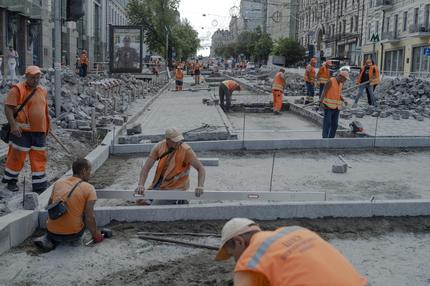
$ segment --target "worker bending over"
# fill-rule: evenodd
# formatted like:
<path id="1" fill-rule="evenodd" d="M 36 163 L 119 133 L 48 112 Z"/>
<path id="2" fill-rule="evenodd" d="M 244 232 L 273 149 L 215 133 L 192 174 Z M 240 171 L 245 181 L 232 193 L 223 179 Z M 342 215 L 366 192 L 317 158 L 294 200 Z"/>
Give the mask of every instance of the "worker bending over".
<path id="1" fill-rule="evenodd" d="M 205 170 L 202 164 L 198 159 L 196 155 L 189 145 L 183 142 L 184 138 L 176 129 L 171 128 L 166 130 L 165 135 L 165 139 L 155 145 L 152 149 L 146 161 L 141 170 L 136 191 L 139 194 L 144 195 L 145 189 L 145 185 L 149 171 L 153 166 L 156 161 L 158 161 L 156 172 L 151 185 L 148 189 L 157 190 L 187 190 L 189 187 L 189 175 L 191 166 L 197 170 L 198 174 L 198 184 L 195 189 L 195 193 L 197 197 L 201 195 L 204 189 L 205 175 Z M 187 204 L 187 201 L 163 200 L 154 201 L 150 202 L 146 200 L 139 200 L 138 203 L 143 205 L 152 204 L 156 205 L 175 204 Z"/>
<path id="2" fill-rule="evenodd" d="M 175 78 L 176 82 L 176 91 L 182 91 L 183 83 L 184 74 L 182 69 L 182 65 L 180 64 L 178 64 L 176 68 Z"/>
<path id="3" fill-rule="evenodd" d="M 262 231 L 255 222 L 246 218 L 233 218 L 225 224 L 222 230 L 221 245 L 216 256 L 216 261 L 226 260 L 233 256 L 236 262 L 234 273 L 234 286 L 313 286 L 317 285 L 338 286 L 362 286 L 367 285 L 367 279 L 355 270 L 353 266 L 341 253 L 315 233 L 305 228 L 297 226 L 290 226 L 278 228 L 274 231 Z"/>
<path id="4" fill-rule="evenodd" d="M 53 219 L 48 216 L 47 227 L 47 233 L 43 236 L 33 240 L 34 244 L 39 248 L 45 251 L 53 250 L 59 243 L 69 243 L 73 246 L 78 246 L 82 244 L 82 237 L 86 228 L 89 230 L 95 243 L 103 241 L 103 235 L 97 229 L 94 211 L 94 206 L 97 199 L 96 192 L 93 186 L 88 183 L 91 172 L 91 165 L 89 161 L 85 159 L 78 159 L 73 162 L 72 167 L 73 175 L 67 178 L 60 179 L 54 184 L 49 202 L 50 205 L 59 201 L 65 201 L 67 207 L 67 211 L 57 219 Z"/>
<path id="5" fill-rule="evenodd" d="M 333 63 L 329 60 L 324 62 L 318 71 L 317 76 L 317 80 L 319 84 L 319 94 L 320 98 L 324 89 L 325 84 L 329 81 L 330 77 L 330 70 L 329 68 L 332 64 Z"/>
<path id="6" fill-rule="evenodd" d="M 219 95 L 220 105 L 222 109 L 226 112 L 230 112 L 231 106 L 231 98 L 232 94 L 235 90 L 240 91 L 241 89 L 240 85 L 235 81 L 233 80 L 226 80 L 221 83 L 220 82 L 219 91 Z"/>
<path id="7" fill-rule="evenodd" d="M 281 68 L 278 73 L 276 73 L 275 77 L 274 77 L 272 85 L 273 105 L 273 110 L 274 114 L 279 115 L 282 109 L 283 99 L 284 90 L 286 85 L 285 78 L 285 69 Z"/>
<path id="8" fill-rule="evenodd" d="M 305 102 L 305 104 L 312 103 L 314 98 L 315 90 L 314 90 L 316 75 L 315 67 L 317 63 L 317 58 L 313 57 L 310 62 L 310 63 L 306 68 L 304 75 L 304 80 L 306 85 L 307 91 L 307 96 Z"/>
<path id="9" fill-rule="evenodd" d="M 320 98 L 320 105 L 324 110 L 323 130 L 322 135 L 323 138 L 333 138 L 335 137 L 338 125 L 339 113 L 343 106 L 344 98 L 342 97 L 342 93 L 343 83 L 347 80 L 349 80 L 349 73 L 346 71 L 341 71 L 336 77 L 332 77 L 329 81 L 325 86 L 322 96 Z"/>

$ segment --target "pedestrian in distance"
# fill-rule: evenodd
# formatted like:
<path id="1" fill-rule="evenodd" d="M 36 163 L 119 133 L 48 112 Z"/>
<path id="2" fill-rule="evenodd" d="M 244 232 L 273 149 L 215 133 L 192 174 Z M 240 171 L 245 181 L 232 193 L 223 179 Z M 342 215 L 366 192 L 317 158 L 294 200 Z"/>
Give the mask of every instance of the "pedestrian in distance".
<path id="1" fill-rule="evenodd" d="M 183 83 L 184 74 L 182 69 L 182 65 L 180 64 L 178 64 L 176 68 L 175 76 L 176 86 L 176 91 L 182 91 Z"/>
<path id="2" fill-rule="evenodd" d="M 16 50 L 14 50 L 13 46 L 9 46 L 9 50 L 7 55 L 7 59 L 9 72 L 9 79 L 11 82 L 15 82 L 18 81 L 16 74 L 16 68 L 18 64 L 18 58 L 19 58 L 18 54 Z"/>
<path id="3" fill-rule="evenodd" d="M 49 201 L 49 205 L 56 203 L 60 201 L 66 202 L 67 210 L 63 215 L 58 218 L 54 219 L 48 216 L 47 225 L 47 233 L 44 235 L 33 240 L 34 244 L 43 251 L 50 251 L 60 244 L 67 243 L 73 246 L 78 246 L 82 245 L 82 239 L 85 229 L 88 229 L 91 234 L 94 243 L 98 243 L 103 241 L 104 237 L 97 229 L 94 211 L 94 206 L 97 199 L 95 188 L 88 182 L 91 172 L 91 165 L 89 161 L 80 157 L 74 161 L 72 165 L 73 175 L 69 177 L 60 179 L 54 184 Z"/>
<path id="4" fill-rule="evenodd" d="M 48 184 L 46 173 L 47 154 L 46 137 L 50 129 L 50 120 L 48 106 L 48 93 L 39 83 L 41 75 L 41 71 L 39 67 L 35 66 L 28 66 L 25 72 L 25 80 L 15 85 L 13 85 L 6 97 L 4 111 L 10 127 L 9 149 L 6 161 L 4 174 L 2 182 L 7 184 L 7 188 L 13 192 L 18 191 L 17 183 L 19 174 L 23 167 L 28 153 L 29 157 L 32 175 L 32 186 L 33 192 L 40 193 L 46 189 Z M 18 107 L 23 104 L 28 97 L 28 100 L 21 111 L 16 114 Z"/>
<path id="5" fill-rule="evenodd" d="M 338 122 L 340 110 L 343 108 L 344 100 L 342 93 L 343 84 L 345 81 L 350 79 L 348 71 L 341 71 L 336 77 L 332 77 L 326 84 L 320 99 L 320 105 L 324 110 L 323 128 L 322 135 L 323 138 L 334 138 L 338 127 Z"/>
<path id="6" fill-rule="evenodd" d="M 232 256 L 236 262 L 234 272 L 234 286 L 313 286 L 317 285 L 338 286 L 368 286 L 367 278 L 363 277 L 341 253 L 317 234 L 305 228 L 297 226 L 291 226 L 281 227 L 273 231 L 264 231 L 252 220 L 245 218 L 233 218 L 226 223 L 222 229 L 220 246 L 215 259 L 219 261 L 227 260 Z"/>
<path id="7" fill-rule="evenodd" d="M 284 90 L 286 85 L 285 76 L 285 69 L 282 67 L 279 71 L 274 77 L 272 85 L 273 105 L 273 111 L 275 115 L 280 115 L 281 109 L 282 111 L 283 98 Z"/>

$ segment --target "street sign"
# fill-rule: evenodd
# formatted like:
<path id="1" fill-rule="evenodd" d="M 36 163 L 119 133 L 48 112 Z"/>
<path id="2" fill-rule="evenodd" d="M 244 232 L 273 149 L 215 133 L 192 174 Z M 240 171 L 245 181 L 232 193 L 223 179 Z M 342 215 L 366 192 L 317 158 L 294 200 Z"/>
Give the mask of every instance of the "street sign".
<path id="1" fill-rule="evenodd" d="M 430 56 L 430 47 L 425 48 L 423 50 L 423 54 L 426 56 Z"/>
<path id="2" fill-rule="evenodd" d="M 371 37 L 370 41 L 375 43 L 380 41 L 379 34 L 375 33 L 377 34 L 373 33 Z"/>

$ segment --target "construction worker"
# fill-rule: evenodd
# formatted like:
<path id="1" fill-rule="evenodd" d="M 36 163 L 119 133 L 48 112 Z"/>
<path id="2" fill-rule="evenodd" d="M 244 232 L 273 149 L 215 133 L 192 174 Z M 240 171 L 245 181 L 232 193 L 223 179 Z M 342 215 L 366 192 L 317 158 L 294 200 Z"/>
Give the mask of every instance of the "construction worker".
<path id="1" fill-rule="evenodd" d="M 325 84 L 329 81 L 330 77 L 330 72 L 329 68 L 332 64 L 333 63 L 329 60 L 324 62 L 318 71 L 317 76 L 317 80 L 319 84 L 319 94 L 320 98 L 324 89 Z"/>
<path id="2" fill-rule="evenodd" d="M 226 80 L 222 82 L 221 81 L 219 88 L 219 95 L 220 105 L 222 109 L 226 112 L 230 112 L 231 106 L 231 98 L 232 94 L 235 90 L 240 91 L 241 89 L 240 85 L 235 81 L 233 80 Z"/>
<path id="3" fill-rule="evenodd" d="M 5 114 L 10 126 L 10 140 L 4 174 L 2 182 L 7 184 L 7 188 L 11 191 L 18 191 L 17 180 L 20 172 L 24 165 L 28 153 L 29 155 L 32 176 L 32 186 L 33 192 L 40 193 L 44 191 L 48 184 L 46 173 L 47 154 L 46 137 L 50 128 L 50 120 L 48 108 L 48 93 L 39 83 L 41 75 L 41 71 L 39 67 L 35 66 L 27 66 L 25 73 L 25 81 L 18 83 L 11 88 L 5 99 Z M 16 117 L 14 115 L 19 105 L 23 103 L 28 96 L 32 96 L 24 107 L 22 111 L 18 113 Z"/>
<path id="4" fill-rule="evenodd" d="M 279 115 L 281 111 L 282 107 L 284 90 L 286 84 L 285 79 L 285 69 L 281 68 L 278 73 L 276 73 L 275 77 L 274 77 L 272 85 L 273 105 L 273 110 L 274 114 Z"/>
<path id="5" fill-rule="evenodd" d="M 200 82 L 200 71 L 201 67 L 198 60 L 196 60 L 195 64 L 193 68 L 194 68 L 194 73 L 195 83 L 197 86 Z"/>
<path id="6" fill-rule="evenodd" d="M 37 238 L 33 240 L 35 245 L 45 251 L 49 251 L 53 249 L 60 243 L 68 242 L 75 246 L 81 245 L 82 237 L 86 228 L 89 230 L 95 243 L 103 241 L 103 235 L 97 230 L 94 212 L 94 206 L 97 199 L 96 192 L 93 186 L 88 183 L 91 172 L 91 165 L 89 161 L 85 159 L 77 159 L 72 163 L 73 176 L 61 179 L 54 184 L 49 202 L 49 205 L 57 202 L 61 200 L 67 200 L 67 212 L 58 218 L 54 220 L 48 217 L 47 224 L 47 233 L 43 236 Z"/>
<path id="7" fill-rule="evenodd" d="M 344 99 L 342 96 L 342 92 L 343 84 L 345 81 L 350 79 L 348 71 L 341 71 L 336 77 L 332 77 L 326 84 L 320 99 L 320 105 L 324 110 L 324 116 L 322 136 L 324 138 L 333 138 L 335 137 L 338 125 L 339 113 L 343 106 Z"/>
<path id="8" fill-rule="evenodd" d="M 378 68 L 372 59 L 368 58 L 366 61 L 362 68 L 361 67 L 360 73 L 356 81 L 357 85 L 363 84 L 359 88 L 358 94 L 355 98 L 354 102 L 353 107 L 357 106 L 359 100 L 363 94 L 364 90 L 366 90 L 369 105 L 376 105 L 376 100 L 374 92 L 375 88 L 380 82 L 380 73 Z"/>
<path id="9" fill-rule="evenodd" d="M 198 198 L 203 192 L 205 179 L 205 170 L 202 164 L 198 159 L 196 155 L 189 145 L 183 142 L 184 138 L 180 132 L 173 128 L 170 128 L 165 131 L 165 139 L 160 142 L 153 147 L 146 161 L 141 170 L 136 193 L 143 195 L 145 190 L 145 185 L 149 171 L 153 166 L 156 161 L 158 161 L 156 172 L 151 185 L 149 189 L 156 190 L 187 190 L 189 187 L 189 174 L 191 166 L 197 170 L 198 174 L 198 183 L 195 189 L 195 194 Z M 187 204 L 187 201 L 161 200 L 149 202 L 140 199 L 137 204 L 153 204 L 157 205 L 174 204 Z"/>
<path id="10" fill-rule="evenodd" d="M 176 91 L 182 91 L 183 83 L 184 74 L 182 69 L 182 65 L 180 64 L 178 64 L 176 68 L 175 78 L 176 82 Z"/>
<path id="11" fill-rule="evenodd" d="M 82 50 L 80 57 L 80 77 L 86 77 L 87 73 L 87 70 L 89 62 L 88 54 L 86 50 Z"/>
<path id="12" fill-rule="evenodd" d="M 320 285 L 341 286 L 367 286 L 367 278 L 363 277 L 341 253 L 317 234 L 305 228 L 297 226 L 290 226 L 278 228 L 274 231 L 262 231 L 254 221 L 246 218 L 233 218 L 226 223 L 222 229 L 221 244 L 215 259 L 221 261 L 234 257 L 236 264 L 234 270 L 234 286 L 247 286 L 251 285 L 258 286 L 291 286 L 295 285 L 308 286 Z"/>
<path id="13" fill-rule="evenodd" d="M 316 75 L 315 67 L 317 63 L 317 60 L 314 56 L 306 68 L 304 75 L 304 80 L 306 85 L 307 91 L 307 96 L 305 102 L 305 104 L 312 103 L 313 101 L 314 96 L 315 92 L 314 90 Z"/>

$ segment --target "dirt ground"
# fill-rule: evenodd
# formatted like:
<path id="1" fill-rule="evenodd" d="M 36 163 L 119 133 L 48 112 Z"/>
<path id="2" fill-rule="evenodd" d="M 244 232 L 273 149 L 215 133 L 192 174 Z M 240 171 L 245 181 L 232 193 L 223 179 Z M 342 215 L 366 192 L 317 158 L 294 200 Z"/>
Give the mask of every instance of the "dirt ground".
<path id="1" fill-rule="evenodd" d="M 429 170 L 430 150 L 424 150 L 354 151 L 336 150 L 324 152 L 318 151 L 276 151 L 273 178 L 272 191 L 326 192 L 328 200 L 369 200 L 373 195 L 376 200 L 391 199 L 430 199 L 430 183 Z M 219 167 L 206 167 L 206 181 L 205 186 L 206 190 L 241 191 L 269 191 L 273 153 L 269 152 L 223 152 L 203 152 L 196 154 L 200 157 L 219 158 Z M 146 158 L 135 155 L 127 156 L 112 156 L 96 173 L 91 179 L 96 188 L 119 189 L 132 189 L 136 187 L 140 169 Z M 336 174 L 331 171 L 332 165 L 341 161 L 337 158 L 338 154 L 342 154 L 352 167 L 344 174 Z M 198 181 L 196 171 L 192 169 L 190 182 L 192 190 Z M 98 205 L 121 205 L 119 201 L 99 200 Z M 154 167 L 148 178 L 147 186 L 153 176 Z"/>
<path id="2" fill-rule="evenodd" d="M 188 232 L 219 234 L 224 221 L 179 221 L 166 223 L 125 223 L 115 222 L 110 225 L 115 237 L 93 247 L 80 247 L 62 246 L 48 253 L 40 253 L 31 244 L 30 238 L 22 245 L 0 256 L 0 285 L 46 285 L 50 284 L 65 285 L 194 285 L 232 285 L 232 276 L 233 262 L 221 263 L 212 261 L 216 252 L 138 239 L 136 235 L 138 231 L 190 233 Z M 430 245 L 430 217 L 410 218 L 335 219 L 303 219 L 268 221 L 260 222 L 262 227 L 269 230 L 286 225 L 300 225 L 313 230 L 329 241 L 344 254 L 361 273 L 369 278 L 373 285 L 413 286 L 428 285 L 430 277 L 428 270 Z M 218 245 L 219 237 L 188 238 L 184 235 L 171 237 L 211 245 Z M 42 232 L 38 231 L 35 236 Z"/>

